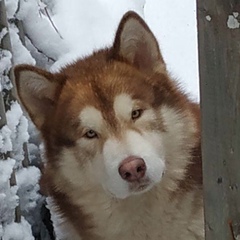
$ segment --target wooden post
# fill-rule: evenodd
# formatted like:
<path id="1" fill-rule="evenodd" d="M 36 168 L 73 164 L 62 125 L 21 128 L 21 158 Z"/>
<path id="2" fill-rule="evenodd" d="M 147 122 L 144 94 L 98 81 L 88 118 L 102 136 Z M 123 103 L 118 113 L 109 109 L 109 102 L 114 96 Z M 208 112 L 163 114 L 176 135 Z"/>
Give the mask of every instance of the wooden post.
<path id="1" fill-rule="evenodd" d="M 199 53 L 200 75 L 200 84 L 202 119 L 202 144 L 203 166 L 204 197 L 205 209 L 205 222 L 206 240 L 231 240 L 240 239 L 240 0 L 197 0 L 198 26 Z"/>

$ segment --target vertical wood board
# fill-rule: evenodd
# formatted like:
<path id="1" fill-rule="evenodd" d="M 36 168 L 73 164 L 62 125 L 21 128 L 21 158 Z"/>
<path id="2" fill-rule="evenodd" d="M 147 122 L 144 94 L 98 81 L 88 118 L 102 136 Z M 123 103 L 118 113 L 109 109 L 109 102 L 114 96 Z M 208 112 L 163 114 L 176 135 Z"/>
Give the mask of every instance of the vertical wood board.
<path id="1" fill-rule="evenodd" d="M 240 0 L 197 0 L 198 28 L 200 84 L 202 119 L 202 147 L 203 163 L 205 219 L 206 240 L 231 240 L 236 239 L 239 233 L 240 219 Z"/>

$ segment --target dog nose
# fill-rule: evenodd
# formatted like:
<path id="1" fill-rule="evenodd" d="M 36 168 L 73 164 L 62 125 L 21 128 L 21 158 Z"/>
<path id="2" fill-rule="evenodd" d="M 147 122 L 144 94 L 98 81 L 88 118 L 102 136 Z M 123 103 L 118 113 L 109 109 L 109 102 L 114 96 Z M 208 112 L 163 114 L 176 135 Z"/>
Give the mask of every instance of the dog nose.
<path id="1" fill-rule="evenodd" d="M 141 158 L 131 156 L 123 160 L 118 170 L 119 170 L 119 173 L 122 178 L 123 179 L 129 182 L 133 182 L 139 180 L 144 177 L 146 170 L 146 166 L 144 160 Z"/>

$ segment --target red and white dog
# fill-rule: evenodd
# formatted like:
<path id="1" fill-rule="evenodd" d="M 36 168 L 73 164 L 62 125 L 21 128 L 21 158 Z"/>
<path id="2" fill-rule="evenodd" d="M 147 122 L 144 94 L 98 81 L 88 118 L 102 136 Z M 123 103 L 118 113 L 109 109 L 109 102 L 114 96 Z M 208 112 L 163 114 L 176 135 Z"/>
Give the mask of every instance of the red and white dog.
<path id="1" fill-rule="evenodd" d="M 43 184 L 62 218 L 61 228 L 65 229 L 66 236 L 60 239 L 78 240 L 204 240 L 201 161 L 200 150 L 200 126 L 199 107 L 188 99 L 168 73 L 157 42 L 152 32 L 143 20 L 135 12 L 128 12 L 123 16 L 117 31 L 113 47 L 95 52 L 91 55 L 61 69 L 59 73 L 53 74 L 29 65 L 20 65 L 15 68 L 16 83 L 19 97 L 30 117 L 42 134 L 46 149 L 47 164 L 42 179 Z"/>

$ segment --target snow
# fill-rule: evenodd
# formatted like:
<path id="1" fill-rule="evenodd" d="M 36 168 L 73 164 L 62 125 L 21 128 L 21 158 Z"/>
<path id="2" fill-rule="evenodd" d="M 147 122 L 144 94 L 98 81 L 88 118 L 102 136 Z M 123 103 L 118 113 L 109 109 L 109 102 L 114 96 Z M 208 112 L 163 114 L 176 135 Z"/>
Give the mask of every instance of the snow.
<path id="1" fill-rule="evenodd" d="M 20 198 L 20 204 L 22 209 L 27 212 L 36 207 L 37 206 L 37 202 L 41 197 L 39 193 L 38 193 L 40 188 L 38 183 L 41 175 L 39 169 L 33 166 L 27 168 L 23 168 L 16 173 L 16 180 L 18 184 L 19 190 L 18 189 L 18 194 Z M 31 179 L 31 181 L 28 180 Z"/>
<path id="2" fill-rule="evenodd" d="M 10 29 L 10 36 L 12 45 L 12 49 L 14 62 L 15 65 L 20 64 L 26 64 L 35 65 L 36 63 L 35 59 L 31 56 L 30 51 L 25 48 L 22 44 L 18 34 L 19 30 L 15 27 L 14 27 Z"/>
<path id="3" fill-rule="evenodd" d="M 137 0 L 133 1 L 129 1 L 125 0 L 120 3 L 113 2 L 109 0 L 98 0 L 100 1 L 90 0 L 87 3 L 85 0 L 73 1 L 58 0 L 54 10 L 59 14 L 54 14 L 53 19 L 67 44 L 69 47 L 69 52 L 61 57 L 51 68 L 52 71 L 56 71 L 67 63 L 71 62 L 80 57 L 90 54 L 92 51 L 103 47 L 110 46 L 113 40 L 114 33 L 121 18 L 124 13 L 129 10 L 133 10 L 145 18 L 150 27 L 153 31 L 160 43 L 160 47 L 169 70 L 173 76 L 178 79 L 186 90 L 194 100 L 199 100 L 198 71 L 197 37 L 196 8 L 196 2 L 191 0 L 186 0 L 184 5 L 178 0 L 169 1 L 165 0 L 158 1 L 154 0 L 141 1 Z M 91 4 L 91 1 L 95 2 Z"/>
<path id="4" fill-rule="evenodd" d="M 188 0 L 184 0 L 184 2 L 177 0 L 163 0 L 159 1 L 155 0 L 147 0 L 145 8 L 145 19 L 156 36 L 160 44 L 160 48 L 169 70 L 174 77 L 177 78 L 182 85 L 194 100 L 199 100 L 199 87 L 198 64 L 197 41 L 197 30 L 196 7 L 196 1 Z"/>
<path id="5" fill-rule="evenodd" d="M 230 15 L 228 16 L 227 25 L 229 29 L 236 29 L 240 28 L 240 23 L 237 18 L 239 15 L 239 13 L 238 12 L 234 12 L 233 15 Z"/>
<path id="6" fill-rule="evenodd" d="M 12 159 L 9 158 L 5 161 L 0 161 L 0 181 L 1 185 L 0 186 L 0 190 L 2 190 L 4 184 L 7 183 L 10 178 L 12 171 L 13 168 L 15 164 L 15 161 Z M 1 214 L 0 214 L 1 217 L 3 215 Z"/>
<path id="7" fill-rule="evenodd" d="M 239 13 L 237 12 L 233 12 L 233 15 L 236 19 L 239 15 Z"/>
<path id="8" fill-rule="evenodd" d="M 9 73 L 10 69 L 12 66 L 12 61 L 11 63 L 12 56 L 11 52 L 7 50 L 1 50 L 0 48 L 0 60 L 1 58 L 0 65 L 0 84 L 1 82 L 0 90 L 7 89 L 7 90 L 12 88 L 12 85 L 9 78 L 7 74 Z"/>
<path id="9" fill-rule="evenodd" d="M 15 12 L 17 11 L 18 5 L 18 1 L 14 0 L 5 0 L 5 4 L 7 12 L 8 17 L 9 19 L 14 18 Z"/>
<path id="10" fill-rule="evenodd" d="M 34 238 L 32 235 L 31 227 L 29 223 L 23 218 L 22 218 L 20 223 L 16 223 L 12 222 L 11 224 L 7 225 L 3 228 L 4 233 L 2 239 L 3 240 L 34 240 Z"/>
<path id="11" fill-rule="evenodd" d="M 38 50 L 42 52 L 47 53 L 47 56 L 55 60 L 56 60 L 63 54 L 68 52 L 68 47 L 60 37 L 53 29 L 47 17 L 41 13 L 39 8 L 38 1 L 30 1 L 20 0 L 20 7 L 16 15 L 18 19 L 23 21 L 24 30 L 26 34 L 32 43 L 36 46 Z"/>
<path id="12" fill-rule="evenodd" d="M 53 21 L 55 22 L 69 49 L 67 54 L 63 55 L 50 69 L 55 72 L 68 63 L 72 62 L 78 58 L 88 55 L 93 51 L 111 45 L 113 41 L 114 33 L 121 18 L 124 13 L 129 10 L 134 10 L 142 16 L 143 16 L 143 12 L 144 0 L 123 0 L 119 3 L 114 2 L 107 0 L 97 0 L 99 1 L 91 0 L 86 1 L 84 0 L 73 1 L 57 0 L 55 7 L 56 14 L 53 17 Z"/>
<path id="13" fill-rule="evenodd" d="M 7 28 L 3 28 L 0 33 L 0 42 L 1 42 L 3 38 L 7 33 L 8 32 Z"/>
<path id="14" fill-rule="evenodd" d="M 212 19 L 210 15 L 208 15 L 204 18 L 206 18 L 206 20 L 210 22 Z"/>
<path id="15" fill-rule="evenodd" d="M 7 111 L 6 115 L 7 121 L 7 125 L 11 132 L 10 136 L 12 144 L 12 148 L 11 151 L 12 151 L 17 162 L 16 161 L 16 166 L 18 167 L 22 165 L 22 161 L 24 158 L 23 144 L 28 141 L 29 137 L 28 130 L 28 122 L 26 118 L 23 114 L 22 110 L 18 102 L 13 102 L 9 111 Z"/>
<path id="16" fill-rule="evenodd" d="M 3 129 L 0 129 L 0 152 L 3 153 L 7 153 L 7 152 L 12 150 L 11 133 L 11 131 L 7 125 L 6 125 L 1 128 Z"/>
<path id="17" fill-rule="evenodd" d="M 8 77 L 12 64 L 20 64 L 25 63 L 38 66 L 54 72 L 63 66 L 79 58 L 90 54 L 95 50 L 105 47 L 111 46 L 117 26 L 123 14 L 129 10 L 133 10 L 143 17 L 159 41 L 161 50 L 168 67 L 169 72 L 180 82 L 193 99 L 199 101 L 198 78 L 197 35 L 196 20 L 196 2 L 191 0 L 185 0 L 184 4 L 178 0 L 130 0 L 113 1 L 109 0 L 14 0 L 5 0 L 10 29 L 3 28 L 0 34 L 0 41 L 9 33 L 11 38 L 12 52 L 0 48 L 0 86 L 3 94 L 13 86 Z M 45 160 L 43 155 L 44 149 L 39 139 L 38 133 L 32 123 L 27 120 L 20 106 L 16 101 L 12 101 L 6 114 L 7 124 L 0 129 L 0 152 L 3 159 L 0 162 L 0 239 L 5 240 L 29 240 L 44 232 L 44 240 L 50 239 L 42 221 L 42 210 L 44 206 L 45 199 L 39 192 L 39 179 L 41 174 L 38 166 Z M 51 199 L 47 199 L 49 207 L 52 213 L 51 217 L 56 228 L 56 233 L 62 235 L 57 226 L 61 221 L 55 211 Z M 229 16 L 227 24 L 229 28 L 234 29 L 239 28 L 238 13 L 234 12 Z M 22 21 L 25 34 L 25 47 L 21 41 L 19 35 L 19 30 L 15 20 Z M 24 168 L 22 162 L 25 158 L 24 146 L 28 146 L 30 166 Z M 20 223 L 15 223 L 15 207 L 20 204 L 22 216 Z M 17 186 L 10 186 L 9 180 L 13 172 L 15 172 Z M 206 20 L 211 21 L 211 17 L 206 15 Z"/>
<path id="18" fill-rule="evenodd" d="M 4 161 L 0 161 L 0 223 L 4 223 L 6 224 L 10 223 L 14 221 L 15 213 L 15 208 L 18 204 L 18 197 L 16 194 L 17 190 L 17 186 L 10 187 L 9 182 L 15 163 L 15 160 L 9 158 Z"/>
<path id="19" fill-rule="evenodd" d="M 3 74 L 5 70 L 6 71 L 10 71 L 8 70 L 10 69 L 12 65 L 11 64 L 11 60 L 12 56 L 11 52 L 10 52 L 7 50 L 2 50 L 0 53 L 1 60 L 0 65 L 0 74 Z"/>

